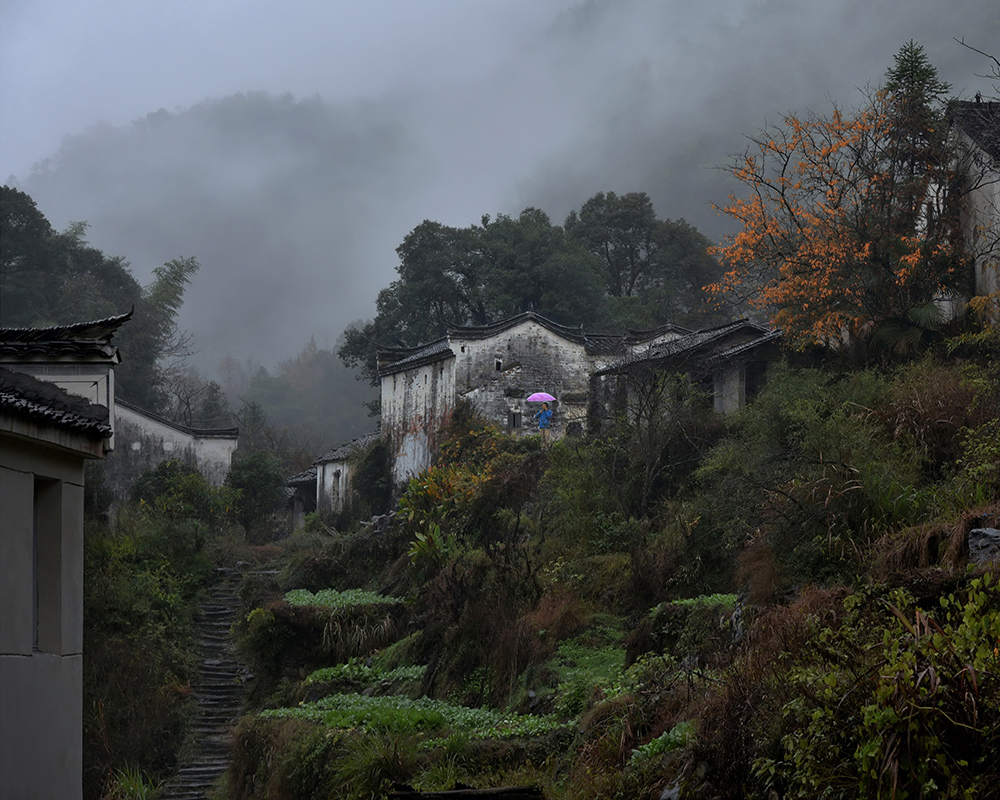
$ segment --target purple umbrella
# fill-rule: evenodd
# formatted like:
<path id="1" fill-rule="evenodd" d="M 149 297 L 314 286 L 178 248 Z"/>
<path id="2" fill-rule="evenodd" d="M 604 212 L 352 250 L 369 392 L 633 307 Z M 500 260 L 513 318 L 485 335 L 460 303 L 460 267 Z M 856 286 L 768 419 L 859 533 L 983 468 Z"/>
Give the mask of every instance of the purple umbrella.
<path id="1" fill-rule="evenodd" d="M 527 397 L 527 402 L 553 402 L 556 398 L 550 394 L 543 392 L 537 392 Z"/>

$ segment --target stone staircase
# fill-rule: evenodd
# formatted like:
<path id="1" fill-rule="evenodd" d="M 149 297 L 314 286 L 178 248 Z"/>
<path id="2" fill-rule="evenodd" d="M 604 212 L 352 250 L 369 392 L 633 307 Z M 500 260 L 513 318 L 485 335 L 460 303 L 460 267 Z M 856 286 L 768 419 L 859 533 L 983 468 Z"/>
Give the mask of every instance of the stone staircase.
<path id="1" fill-rule="evenodd" d="M 239 612 L 240 605 L 237 592 L 241 574 L 230 570 L 219 570 L 219 579 L 200 608 L 198 616 L 199 644 L 201 661 L 196 681 L 192 687 L 198 710 L 190 726 L 176 775 L 166 782 L 156 795 L 157 800 L 206 800 L 231 762 L 234 726 L 239 717 L 245 699 L 249 674 L 237 660 L 230 633 L 231 627 Z"/>

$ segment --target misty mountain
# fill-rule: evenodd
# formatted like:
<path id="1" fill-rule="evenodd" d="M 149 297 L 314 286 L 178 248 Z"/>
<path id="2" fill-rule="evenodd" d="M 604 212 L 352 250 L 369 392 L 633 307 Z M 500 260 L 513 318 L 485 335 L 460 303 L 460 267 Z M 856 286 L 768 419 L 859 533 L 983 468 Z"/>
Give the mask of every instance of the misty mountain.
<path id="1" fill-rule="evenodd" d="M 149 96 L 191 96 L 191 106 L 151 112 L 129 123 L 101 124 L 65 139 L 59 151 L 16 180 L 57 228 L 85 219 L 91 243 L 110 256 L 123 255 L 143 283 L 153 267 L 175 257 L 194 256 L 201 265 L 177 321 L 196 338 L 198 368 L 211 374 L 226 355 L 273 365 L 296 354 L 312 336 L 320 348 L 331 348 L 348 323 L 373 317 L 375 295 L 395 278 L 396 246 L 425 218 L 464 228 L 487 213 L 516 214 L 533 205 L 558 222 L 599 191 L 647 192 L 661 218 L 683 219 L 716 240 L 728 224 L 712 208 L 736 187 L 719 167 L 744 146 L 744 137 L 787 111 L 827 111 L 832 101 L 851 108 L 864 86 L 879 83 L 899 46 L 911 38 L 919 42 L 957 96 L 992 89 L 974 73 L 987 71 L 989 63 L 952 40 L 963 36 L 985 48 L 1000 40 L 1000 15 L 979 0 L 913 0 L 902 11 L 897 0 L 834 0 L 824 4 L 734 0 L 698 5 L 642 0 L 581 0 L 544 15 L 519 9 L 525 24 L 504 20 L 497 8 L 449 13 L 446 3 L 429 7 L 419 27 L 400 31 L 387 19 L 377 55 L 325 48 L 292 52 L 276 33 L 288 21 L 274 19 L 273 50 L 254 49 L 256 61 L 218 72 L 243 91 L 218 92 L 219 83 L 189 67 L 179 70 L 170 91 Z M 163 76 L 136 62 L 134 74 L 162 87 Z M 248 34 L 267 40 L 263 21 L 247 20 Z M 316 11 L 315 27 L 345 23 Z M 218 58 L 225 54 L 230 41 L 219 31 Z M 356 65 L 376 62 L 380 69 L 366 73 Z M 272 93 L 248 92 L 256 86 L 272 86 Z"/>
<path id="2" fill-rule="evenodd" d="M 370 303 L 371 279 L 358 286 L 371 252 L 366 250 L 373 225 L 392 215 L 391 200 L 404 180 L 413 180 L 420 163 L 400 123 L 371 104 L 335 107 L 315 99 L 297 100 L 258 93 L 236 95 L 171 113 L 161 109 L 123 129 L 103 125 L 66 140 L 59 153 L 36 168 L 25 186 L 57 227 L 82 218 L 88 222 L 90 240 L 110 253 L 125 256 L 139 277 L 171 257 L 196 254 L 203 267 L 187 292 L 179 324 L 193 333 L 202 367 L 214 368 L 224 356 L 252 357 L 266 363 L 294 354 L 311 335 L 331 346 L 347 321 L 363 315 Z M 393 265 L 387 262 L 381 271 L 388 279 Z"/>

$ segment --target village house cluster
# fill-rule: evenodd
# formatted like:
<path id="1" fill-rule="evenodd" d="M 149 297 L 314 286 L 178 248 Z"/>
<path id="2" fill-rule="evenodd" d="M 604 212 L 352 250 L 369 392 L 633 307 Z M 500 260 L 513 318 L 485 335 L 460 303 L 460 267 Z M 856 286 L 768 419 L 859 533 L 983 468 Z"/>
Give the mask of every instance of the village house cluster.
<path id="1" fill-rule="evenodd" d="M 488 420 L 516 434 L 533 433 L 532 416 L 539 408 L 525 400 L 533 392 L 542 390 L 555 396 L 553 437 L 602 433 L 626 403 L 629 382 L 643 372 L 686 374 L 701 385 L 712 398 L 715 410 L 724 414 L 739 408 L 763 386 L 768 365 L 778 357 L 779 332 L 746 320 L 696 332 L 674 325 L 616 335 L 587 333 L 581 329 L 567 327 L 529 312 L 484 326 L 450 326 L 443 338 L 412 348 L 381 348 L 378 353 L 381 407 L 380 428 L 319 457 L 311 469 L 294 477 L 289 484 L 295 495 L 293 519 L 298 525 L 307 511 L 340 511 L 352 504 L 351 475 L 360 454 L 381 437 L 390 447 L 393 481 L 398 485 L 430 466 L 438 449 L 438 435 L 459 402 L 465 402 Z M 975 255 L 974 295 L 989 295 L 1000 291 L 995 249 L 1000 223 L 1000 143 L 997 124 L 1000 102 L 960 101 L 950 106 L 950 118 L 962 141 L 970 175 L 965 224 L 970 250 Z M 968 298 L 940 298 L 939 303 L 945 314 L 960 314 Z"/>

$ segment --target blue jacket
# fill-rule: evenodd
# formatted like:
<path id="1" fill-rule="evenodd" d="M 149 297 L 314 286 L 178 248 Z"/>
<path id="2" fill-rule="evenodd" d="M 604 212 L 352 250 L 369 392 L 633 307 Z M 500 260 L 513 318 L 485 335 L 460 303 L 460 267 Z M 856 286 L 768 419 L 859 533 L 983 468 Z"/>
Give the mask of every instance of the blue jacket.
<path id="1" fill-rule="evenodd" d="M 551 409 L 543 409 L 535 414 L 534 418 L 538 420 L 538 427 L 541 429 L 545 429 L 550 427 L 553 413 Z"/>

